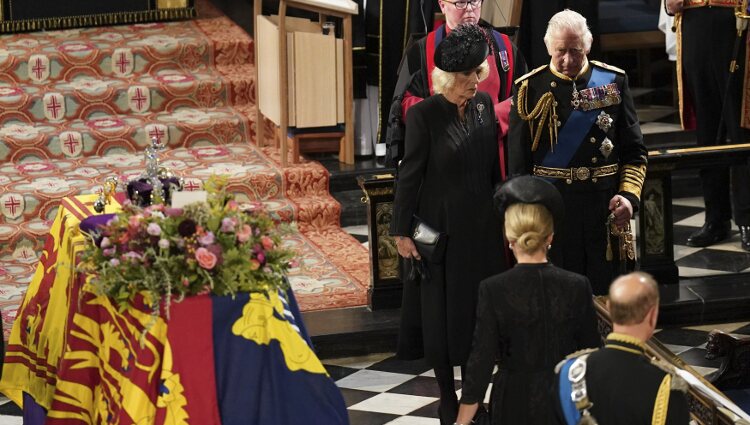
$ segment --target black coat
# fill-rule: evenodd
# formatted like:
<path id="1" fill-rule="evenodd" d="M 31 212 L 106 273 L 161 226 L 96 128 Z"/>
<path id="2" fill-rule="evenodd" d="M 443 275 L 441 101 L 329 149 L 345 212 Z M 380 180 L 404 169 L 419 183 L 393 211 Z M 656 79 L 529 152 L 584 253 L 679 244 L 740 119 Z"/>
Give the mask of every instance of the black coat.
<path id="1" fill-rule="evenodd" d="M 638 210 L 647 157 L 639 122 L 624 71 L 591 61 L 586 72 L 576 80 L 576 89 L 585 90 L 595 67 L 615 74 L 614 82 L 619 90 L 620 103 L 592 110 L 597 115 L 607 113 L 613 121 L 606 132 L 595 123 L 585 132 L 570 161 L 565 167 L 599 167 L 616 165 L 620 168 L 616 174 L 596 179 L 577 180 L 553 179 L 565 202 L 566 211 L 564 220 L 555 226 L 555 242 L 550 253 L 553 262 L 565 269 L 588 276 L 595 294 L 605 294 L 611 281 L 622 270 L 619 261 L 606 261 L 607 229 L 605 224 L 609 213 L 608 206 L 610 198 L 618 193 L 627 198 L 633 206 L 634 214 Z M 541 165 L 551 146 L 547 122 L 543 123 L 543 130 L 536 151 L 532 150 L 533 142 L 528 121 L 523 120 L 519 113 L 519 88 L 527 79 L 526 110 L 531 111 L 542 96 L 549 92 L 553 94 L 560 123 L 560 135 L 574 109 L 571 104 L 573 84 L 569 79 L 561 78 L 545 65 L 517 80 L 510 117 L 510 127 L 508 139 L 509 174 L 513 176 L 533 173 L 534 165 Z M 606 140 L 612 141 L 613 149 L 606 157 L 601 149 Z M 566 141 L 559 140 L 555 150 L 559 153 Z M 615 244 L 613 255 L 620 257 Z"/>
<path id="2" fill-rule="evenodd" d="M 555 365 L 567 355 L 580 349 L 599 347 L 601 339 L 598 333 L 590 285 L 586 277 L 546 264 L 518 264 L 512 269 L 481 282 L 474 342 L 462 391 L 462 403 L 470 404 L 482 401 L 497 358 L 499 370 L 494 378 L 490 410 L 492 424 L 546 425 L 555 423 Z"/>
<path id="3" fill-rule="evenodd" d="M 447 248 L 444 264 L 426 263 L 431 277 L 414 283 L 405 279 L 402 326 L 399 354 L 405 358 L 417 358 L 422 356 L 419 337 L 423 335 L 425 356 L 433 365 L 464 364 L 469 352 L 475 317 L 477 291 L 480 280 L 504 270 L 505 264 L 500 218 L 493 205 L 494 188 L 500 181 L 496 122 L 490 96 L 481 92 L 466 105 L 466 130 L 460 122 L 457 107 L 440 94 L 432 96 L 412 107 L 407 115 L 405 156 L 400 165 L 390 231 L 394 235 L 410 236 L 413 216 L 417 215 L 430 226 L 447 234 Z"/>

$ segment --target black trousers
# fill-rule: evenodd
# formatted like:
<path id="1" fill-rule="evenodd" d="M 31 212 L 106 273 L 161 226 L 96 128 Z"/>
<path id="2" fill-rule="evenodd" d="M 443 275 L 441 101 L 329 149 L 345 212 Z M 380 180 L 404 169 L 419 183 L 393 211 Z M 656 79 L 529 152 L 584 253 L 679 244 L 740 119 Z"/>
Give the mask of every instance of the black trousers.
<path id="1" fill-rule="evenodd" d="M 735 41 L 737 39 L 735 21 L 732 8 L 718 7 L 702 7 L 684 10 L 682 21 L 682 64 L 685 85 L 695 106 L 697 139 L 700 146 L 711 146 L 720 143 L 747 143 L 747 132 L 740 127 L 740 117 L 745 61 L 746 31 L 743 38 L 737 63 L 741 66 L 731 78 L 731 83 L 727 92 L 727 83 L 730 77 L 729 66 Z M 706 208 L 706 222 L 719 222 L 731 219 L 733 209 L 735 222 L 739 225 L 750 225 L 750 172 L 747 165 L 725 168 L 704 169 L 700 171 Z M 724 118 L 722 126 L 722 110 Z"/>

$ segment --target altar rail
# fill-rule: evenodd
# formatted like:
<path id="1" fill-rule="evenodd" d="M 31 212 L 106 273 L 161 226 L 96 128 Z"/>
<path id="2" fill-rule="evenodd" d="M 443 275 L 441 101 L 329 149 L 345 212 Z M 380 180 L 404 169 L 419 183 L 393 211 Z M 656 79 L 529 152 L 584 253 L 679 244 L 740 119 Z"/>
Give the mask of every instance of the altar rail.
<path id="1" fill-rule="evenodd" d="M 678 269 L 674 260 L 674 243 L 672 201 L 672 172 L 678 170 L 723 167 L 747 164 L 750 157 L 750 143 L 741 144 L 701 147 L 662 149 L 649 152 L 648 169 L 641 197 L 641 206 L 637 223 L 637 234 L 640 269 L 653 275 L 660 284 L 675 284 L 679 282 Z"/>
<path id="2" fill-rule="evenodd" d="M 637 223 L 637 235 L 640 269 L 653 275 L 660 284 L 677 284 L 680 280 L 674 258 L 674 240 L 672 206 L 672 172 L 677 170 L 719 167 L 747 164 L 750 153 L 750 143 L 745 144 L 653 150 L 649 152 L 649 165 L 642 193 L 641 206 Z M 389 236 L 394 178 L 392 174 L 359 176 L 358 182 L 364 193 L 363 202 L 368 205 L 368 232 L 370 248 L 371 284 L 369 304 L 372 309 L 392 308 L 400 306 L 401 283 L 399 279 L 399 262 L 394 240 Z"/>

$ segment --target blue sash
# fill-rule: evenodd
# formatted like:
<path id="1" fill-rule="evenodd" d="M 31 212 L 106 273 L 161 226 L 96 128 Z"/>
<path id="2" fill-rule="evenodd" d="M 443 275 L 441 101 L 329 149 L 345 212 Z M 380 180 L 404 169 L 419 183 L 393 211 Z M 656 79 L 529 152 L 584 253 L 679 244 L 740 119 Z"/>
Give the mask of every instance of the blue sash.
<path id="1" fill-rule="evenodd" d="M 559 168 L 565 168 L 569 167 L 570 162 L 594 123 L 600 111 L 596 109 L 585 111 L 578 109 L 574 109 L 570 115 L 566 123 L 558 133 L 557 143 L 554 148 L 554 153 L 552 150 L 548 151 L 543 160 L 541 165 L 546 167 Z M 608 84 L 614 82 L 616 75 L 615 73 L 601 69 L 597 67 L 593 67 L 592 73 L 588 83 L 587 88 L 592 88 Z"/>
<path id="2" fill-rule="evenodd" d="M 568 377 L 568 373 L 571 366 L 575 361 L 575 358 L 571 358 L 566 360 L 559 373 L 559 383 L 558 387 L 560 404 L 563 417 L 567 425 L 577 425 L 581 417 L 581 413 L 577 408 L 571 397 L 572 388 L 571 383 Z"/>

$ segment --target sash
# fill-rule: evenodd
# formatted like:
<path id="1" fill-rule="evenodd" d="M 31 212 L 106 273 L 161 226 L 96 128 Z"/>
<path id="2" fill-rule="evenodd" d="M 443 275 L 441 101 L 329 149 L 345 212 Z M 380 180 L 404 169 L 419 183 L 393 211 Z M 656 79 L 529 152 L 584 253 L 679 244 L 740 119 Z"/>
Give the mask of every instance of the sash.
<path id="1" fill-rule="evenodd" d="M 568 377 L 569 370 L 572 364 L 575 362 L 576 358 L 572 358 L 566 360 L 559 372 L 558 377 L 559 382 L 558 389 L 558 396 L 560 403 L 562 414 L 566 424 L 571 425 L 577 425 L 581 417 L 581 413 L 577 408 L 571 397 L 572 389 L 571 382 Z"/>
<path id="2" fill-rule="evenodd" d="M 500 62 L 501 68 L 497 70 L 500 75 L 500 69 L 503 69 L 502 65 L 506 59 L 508 63 L 508 70 L 506 71 L 506 75 L 504 95 L 501 99 L 503 100 L 509 98 L 512 93 L 512 84 L 514 68 L 514 62 L 510 40 L 506 35 L 501 34 L 495 30 L 491 30 L 493 36 L 498 50 L 496 58 L 500 58 L 501 64 Z"/>
<path id="3" fill-rule="evenodd" d="M 600 110 L 596 109 L 585 111 L 578 109 L 574 109 L 563 127 L 558 134 L 558 139 L 554 151 L 548 151 L 543 160 L 541 165 L 546 167 L 557 168 L 567 168 L 571 160 L 583 142 L 584 138 L 594 123 Z M 608 84 L 614 82 L 616 75 L 614 72 L 608 71 L 594 66 L 588 83 L 587 88 L 592 88 Z"/>
<path id="4" fill-rule="evenodd" d="M 431 73 L 435 66 L 434 61 L 434 56 L 435 48 L 438 46 L 445 36 L 446 30 L 445 25 L 441 25 L 437 30 L 431 32 L 427 35 L 426 46 L 427 75 L 428 87 L 431 95 L 434 95 Z"/>

